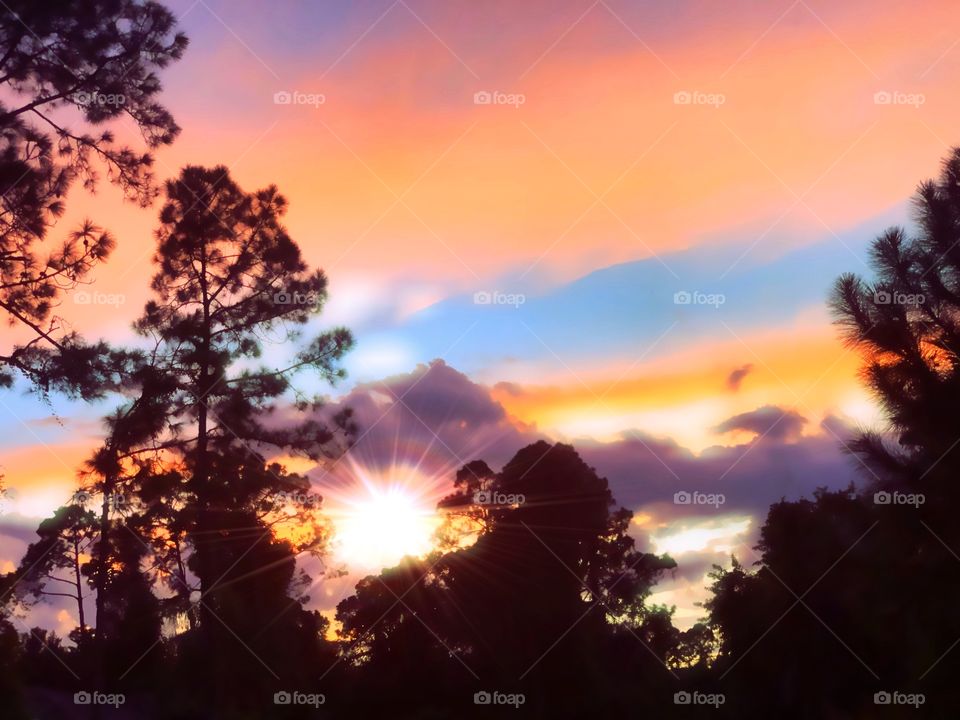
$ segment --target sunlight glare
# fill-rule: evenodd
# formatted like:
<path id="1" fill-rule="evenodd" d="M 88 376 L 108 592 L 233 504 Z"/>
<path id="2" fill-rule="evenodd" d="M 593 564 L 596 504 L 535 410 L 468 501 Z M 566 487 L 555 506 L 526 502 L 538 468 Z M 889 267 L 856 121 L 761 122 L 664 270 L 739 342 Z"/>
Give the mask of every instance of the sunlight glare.
<path id="1" fill-rule="evenodd" d="M 420 506 L 411 495 L 396 487 L 384 489 L 369 488 L 369 496 L 361 500 L 355 500 L 335 521 L 336 529 L 335 546 L 338 557 L 348 565 L 361 567 L 367 570 L 377 570 L 394 565 L 406 555 L 422 556 L 432 548 L 432 537 L 437 525 L 435 514 L 431 509 Z"/>

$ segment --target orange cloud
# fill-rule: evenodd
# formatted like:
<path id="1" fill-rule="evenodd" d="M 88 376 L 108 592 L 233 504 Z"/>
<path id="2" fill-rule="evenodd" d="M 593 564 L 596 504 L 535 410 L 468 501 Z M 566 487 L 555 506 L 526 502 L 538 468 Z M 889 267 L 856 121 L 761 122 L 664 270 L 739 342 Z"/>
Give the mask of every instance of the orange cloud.
<path id="1" fill-rule="evenodd" d="M 870 423 L 878 420 L 875 409 L 857 379 L 860 357 L 840 344 L 830 329 L 803 328 L 790 330 L 768 331 L 706 343 L 634 367 L 623 363 L 576 377 L 554 375 L 557 384 L 543 385 L 499 384 L 492 393 L 514 418 L 534 424 L 542 431 L 570 437 L 613 438 L 625 429 L 638 429 L 652 434 L 669 437 L 694 450 L 744 440 L 742 433 L 721 437 L 714 429 L 725 419 L 767 404 L 792 408 L 812 421 L 807 431 L 816 432 L 817 421 L 829 414 L 840 414 L 859 422 Z M 731 369 L 751 361 L 755 367 L 737 393 L 731 393 L 726 382 Z"/>

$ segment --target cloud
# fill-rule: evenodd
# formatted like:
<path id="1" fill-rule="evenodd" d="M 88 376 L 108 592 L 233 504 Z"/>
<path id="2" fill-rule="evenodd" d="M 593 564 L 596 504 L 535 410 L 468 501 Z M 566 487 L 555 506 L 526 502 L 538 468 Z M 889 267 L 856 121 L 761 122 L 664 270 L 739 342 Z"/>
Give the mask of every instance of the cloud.
<path id="1" fill-rule="evenodd" d="M 505 462 L 521 447 L 543 437 L 532 428 L 509 418 L 503 406 L 491 397 L 490 389 L 471 380 L 467 376 L 438 359 L 418 366 L 411 372 L 394 375 L 377 382 L 362 383 L 325 411 L 332 412 L 344 407 L 352 408 L 359 430 L 358 439 L 350 453 L 353 460 L 367 470 L 384 470 L 400 464 L 416 466 L 421 474 L 449 480 L 460 465 L 481 457 L 493 464 Z"/>
<path id="2" fill-rule="evenodd" d="M 748 374 L 753 370 L 753 366 L 750 362 L 733 370 L 727 378 L 726 384 L 728 389 L 734 392 L 738 391 L 742 383 Z"/>
<path id="3" fill-rule="evenodd" d="M 778 441 L 793 441 L 799 438 L 808 420 L 794 411 L 770 405 L 766 405 L 755 410 L 739 414 L 727 419 L 718 425 L 716 430 L 721 433 L 726 433 L 739 430 L 758 434 L 758 439 L 767 438 Z"/>

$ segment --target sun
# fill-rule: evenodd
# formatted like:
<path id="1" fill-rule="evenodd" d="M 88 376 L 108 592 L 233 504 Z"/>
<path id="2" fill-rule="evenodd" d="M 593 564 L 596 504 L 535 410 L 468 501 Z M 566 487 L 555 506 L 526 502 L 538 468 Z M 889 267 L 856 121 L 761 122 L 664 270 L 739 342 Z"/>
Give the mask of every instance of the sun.
<path id="1" fill-rule="evenodd" d="M 335 529 L 334 546 L 337 557 L 349 566 L 375 571 L 396 565 L 405 555 L 422 556 L 433 548 L 432 538 L 438 523 L 435 512 L 417 501 L 413 495 L 398 487 L 377 488 L 368 486 L 366 496 L 352 499 L 334 520 Z"/>

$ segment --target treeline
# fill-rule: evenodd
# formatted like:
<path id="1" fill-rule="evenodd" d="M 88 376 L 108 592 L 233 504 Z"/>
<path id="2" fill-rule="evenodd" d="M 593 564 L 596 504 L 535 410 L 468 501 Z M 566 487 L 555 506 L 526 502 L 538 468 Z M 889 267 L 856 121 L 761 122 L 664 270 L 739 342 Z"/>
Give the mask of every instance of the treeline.
<path id="1" fill-rule="evenodd" d="M 298 559 L 326 557 L 332 528 L 308 480 L 275 458 L 299 456 L 319 462 L 345 453 L 358 430 L 348 410 L 332 413 L 304 389 L 340 380 L 340 361 L 354 343 L 348 330 L 314 331 L 327 295 L 327 278 L 307 264 L 282 222 L 287 202 L 274 186 L 246 192 L 223 167 L 187 167 L 161 186 L 152 177 L 153 152 L 174 140 L 180 128 L 159 101 L 159 71 L 180 58 L 188 43 L 167 8 L 143 0 L 19 1 L 4 6 L 0 26 L 0 126 L 0 308 L 18 332 L 0 357 L 0 382 L 27 384 L 42 401 L 55 394 L 113 402 L 102 441 L 79 470 L 75 498 L 44 521 L 16 569 L 0 578 L 0 691 L 5 717 L 255 718 L 642 717 L 816 718 L 947 717 L 956 703 L 950 679 L 960 667 L 960 621 L 954 611 L 960 567 L 956 506 L 960 308 L 960 150 L 949 157 L 940 176 L 917 190 L 915 238 L 894 229 L 873 243 L 874 280 L 843 276 L 831 302 L 847 340 L 864 356 L 864 378 L 888 414 L 891 435 L 863 434 L 848 450 L 864 470 L 864 487 L 773 505 L 761 531 L 757 557 L 715 569 L 702 623 L 682 633 L 672 625 L 672 609 L 649 603 L 651 589 L 677 565 L 668 557 L 641 552 L 628 533 L 632 512 L 616 505 L 608 486 L 569 446 L 538 443 L 522 449 L 498 472 L 478 460 L 462 467 L 441 506 L 445 519 L 437 551 L 364 579 L 337 609 L 338 632 L 309 604 L 315 584 Z M 140 205 L 160 204 L 149 300 L 133 326 L 139 339 L 126 348 L 88 341 L 67 329 L 56 307 L 107 259 L 116 241 L 90 220 L 56 244 L 48 242 L 71 186 L 95 187 L 99 170 Z M 75 609 L 79 625 L 66 638 L 24 623 L 30 607 L 50 597 Z M 139 126 L 145 148 L 120 147 L 103 124 L 122 118 Z M 289 355 L 283 362 L 262 360 L 265 337 Z M 480 504 L 479 495 L 507 500 Z"/>

